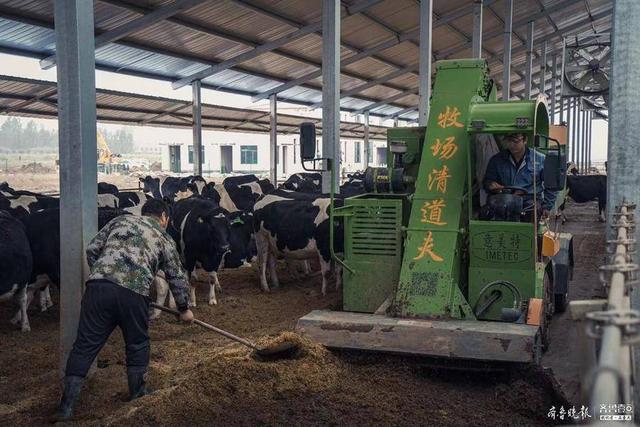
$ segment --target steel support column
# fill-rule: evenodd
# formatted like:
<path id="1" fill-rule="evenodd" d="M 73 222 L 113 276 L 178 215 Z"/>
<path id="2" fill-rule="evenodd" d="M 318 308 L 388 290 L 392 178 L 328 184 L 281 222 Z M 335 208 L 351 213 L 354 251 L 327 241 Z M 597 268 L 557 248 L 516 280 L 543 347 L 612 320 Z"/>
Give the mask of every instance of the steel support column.
<path id="1" fill-rule="evenodd" d="M 556 93 L 557 81 L 557 55 L 552 55 L 552 64 L 551 81 L 552 83 L 551 88 L 550 107 L 551 125 L 556 123 L 555 119 L 556 115 L 556 99 L 557 91 Z"/>
<path id="2" fill-rule="evenodd" d="M 577 128 L 578 116 L 578 99 L 573 97 L 572 102 L 572 118 L 571 122 L 572 132 L 572 160 L 577 166 L 578 162 L 577 154 L 578 150 L 578 135 L 577 131 L 578 127 Z"/>
<path id="3" fill-rule="evenodd" d="M 323 103 L 322 122 L 322 154 L 324 158 L 333 159 L 333 173 L 323 172 L 322 193 L 328 193 L 331 187 L 331 173 L 335 178 L 335 191 L 339 193 L 340 151 L 340 50 L 341 17 L 339 0 L 323 0 L 322 32 L 323 42 L 323 57 L 322 64 L 323 90 L 322 99 Z"/>
<path id="4" fill-rule="evenodd" d="M 419 56 L 419 107 L 418 122 L 420 126 L 426 126 L 428 119 L 431 90 L 431 70 L 432 48 L 432 0 L 424 0 L 420 2 L 420 33 Z"/>
<path id="5" fill-rule="evenodd" d="M 483 0 L 474 0 L 473 11 L 473 25 L 472 48 L 472 58 L 482 58 L 482 38 L 483 16 Z"/>
<path id="6" fill-rule="evenodd" d="M 612 53 L 611 62 L 612 66 L 609 99 L 607 204 L 607 225 L 613 225 L 616 221 L 612 214 L 617 206 L 622 204 L 623 200 L 632 204 L 640 205 L 640 169 L 636 166 L 640 155 L 640 122 L 638 118 L 640 114 L 640 64 L 640 32 L 637 25 L 640 20 L 640 3 L 636 0 L 616 0 L 614 4 L 612 41 L 611 45 Z M 612 367 L 613 371 L 600 373 L 593 384 L 596 388 L 602 381 L 609 385 L 604 385 L 598 404 L 610 401 L 623 401 L 623 397 L 618 395 L 616 381 L 616 367 Z M 631 309 L 640 310 L 640 292 L 631 292 Z M 634 355 L 636 382 L 640 365 L 640 351 L 635 351 Z M 638 408 L 640 404 L 640 393 L 634 393 L 634 407 Z M 615 238 L 612 227 L 607 227 L 609 240 Z M 637 227 L 635 236 L 628 236 L 638 238 L 639 232 Z"/>
<path id="7" fill-rule="evenodd" d="M 364 168 L 366 169 L 369 165 L 369 155 L 371 149 L 370 145 L 369 134 L 369 113 L 367 110 L 364 114 Z"/>
<path id="8" fill-rule="evenodd" d="M 84 249 L 97 232 L 97 169 L 94 23 L 93 3 L 82 0 L 56 0 L 54 5 L 57 61 L 59 149 L 60 169 L 60 233 L 62 244 L 60 250 L 60 278 L 62 285 L 60 291 L 60 367 L 64 370 L 67 358 L 76 337 L 84 283 L 89 273 Z"/>
<path id="9" fill-rule="evenodd" d="M 588 158 L 587 163 L 588 161 L 588 167 L 591 168 L 591 158 L 592 138 L 592 134 L 593 128 L 592 130 L 593 120 L 593 112 L 589 112 L 589 132 L 588 137 L 589 143 L 588 154 Z"/>
<path id="10" fill-rule="evenodd" d="M 511 73 L 511 46 L 512 28 L 513 6 L 513 0 L 505 0 L 504 34 L 503 59 L 502 100 L 504 101 L 508 101 L 510 97 L 510 87 L 511 81 L 510 77 Z"/>
<path id="11" fill-rule="evenodd" d="M 398 127 L 399 125 L 399 119 L 398 117 L 394 117 L 393 122 L 393 127 Z"/>
<path id="12" fill-rule="evenodd" d="M 565 110 L 566 104 L 564 99 L 560 93 L 559 99 L 560 105 L 559 123 L 562 124 L 564 120 L 565 116 Z"/>
<path id="13" fill-rule="evenodd" d="M 273 93 L 270 97 L 270 144 L 269 148 L 270 156 L 270 171 L 269 178 L 272 184 L 277 187 L 277 165 L 278 155 L 277 132 L 277 95 Z"/>
<path id="14" fill-rule="evenodd" d="M 203 172 L 202 145 L 202 126 L 201 103 L 201 80 L 196 80 L 192 82 L 192 107 L 193 129 L 193 165 L 194 175 L 202 176 Z"/>
<path id="15" fill-rule="evenodd" d="M 588 148 L 587 139 L 587 113 L 584 109 L 582 112 L 582 170 L 584 171 L 585 175 L 589 169 L 587 167 L 587 146 Z"/>
<path id="16" fill-rule="evenodd" d="M 531 99 L 532 83 L 532 57 L 533 53 L 534 31 L 534 23 L 532 20 L 528 25 L 527 41 L 526 52 L 526 60 L 525 67 L 526 71 L 525 82 L 525 99 L 527 100 Z"/>
<path id="17" fill-rule="evenodd" d="M 539 84 L 540 82 L 539 90 L 539 94 L 542 94 L 546 96 L 545 87 L 546 89 L 546 79 L 547 57 L 547 43 L 546 39 L 542 44 L 541 48 L 540 61 Z"/>

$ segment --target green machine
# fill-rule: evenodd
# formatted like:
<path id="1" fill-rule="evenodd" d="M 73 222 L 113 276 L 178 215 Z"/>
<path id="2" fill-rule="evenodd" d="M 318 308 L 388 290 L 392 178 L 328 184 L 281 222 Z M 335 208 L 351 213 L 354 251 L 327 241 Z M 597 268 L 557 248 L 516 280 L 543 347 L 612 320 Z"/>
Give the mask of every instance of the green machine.
<path id="1" fill-rule="evenodd" d="M 566 172 L 564 147 L 548 137 L 549 122 L 545 100 L 497 102 L 494 85 L 485 60 L 452 60 L 437 62 L 427 127 L 389 129 L 387 138 L 387 168 L 368 168 L 365 174 L 365 194 L 345 199 L 343 207 L 331 209 L 331 220 L 344 220 L 344 255 L 334 257 L 343 268 L 343 311 L 316 310 L 299 319 L 298 330 L 329 347 L 421 354 L 439 357 L 528 363 L 537 361 L 546 344 L 552 313 L 564 309 L 572 262 L 572 243 L 570 234 L 554 232 L 532 212 L 530 222 L 520 221 L 522 188 L 508 187 L 483 202 L 482 179 L 489 156 L 484 149 L 489 141 L 500 141 L 505 134 L 521 133 L 526 135 L 529 149 L 544 153 L 544 181 L 546 190 L 562 190 Z M 305 138 L 306 131 L 301 131 L 303 161 L 314 160 L 315 138 Z M 514 201 L 520 203 L 516 218 L 505 213 Z M 487 205 L 492 207 L 493 216 L 486 216 Z"/>

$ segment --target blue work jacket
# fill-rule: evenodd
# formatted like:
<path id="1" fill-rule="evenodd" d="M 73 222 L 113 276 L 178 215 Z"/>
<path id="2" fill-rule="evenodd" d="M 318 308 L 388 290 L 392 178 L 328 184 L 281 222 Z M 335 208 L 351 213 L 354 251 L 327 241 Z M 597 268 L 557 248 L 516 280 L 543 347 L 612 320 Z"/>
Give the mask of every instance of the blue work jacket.
<path id="1" fill-rule="evenodd" d="M 533 151 L 526 147 L 525 156 L 518 169 L 508 149 L 495 154 L 490 160 L 485 173 L 484 182 L 485 189 L 489 192 L 488 184 L 493 181 L 506 186 L 515 186 L 525 188 L 527 193 L 524 197 L 523 203 L 524 207 L 532 206 L 533 200 L 533 167 Z M 537 199 L 544 209 L 551 210 L 554 205 L 556 197 L 556 192 L 550 191 L 545 189 L 543 183 L 544 154 L 535 152 L 536 184 Z"/>

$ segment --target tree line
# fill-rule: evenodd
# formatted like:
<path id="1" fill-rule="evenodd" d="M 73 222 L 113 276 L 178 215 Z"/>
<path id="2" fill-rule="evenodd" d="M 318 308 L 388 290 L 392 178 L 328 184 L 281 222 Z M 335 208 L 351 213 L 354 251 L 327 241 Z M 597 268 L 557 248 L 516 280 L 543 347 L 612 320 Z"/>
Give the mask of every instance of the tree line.
<path id="1" fill-rule="evenodd" d="M 57 150 L 58 146 L 58 134 L 57 130 L 51 130 L 39 125 L 33 120 L 24 121 L 16 117 L 9 117 L 0 127 L 0 149 L 20 151 L 28 151 L 36 149 L 53 150 Z M 111 132 L 104 128 L 99 127 L 97 131 L 101 132 L 112 152 L 118 154 L 130 153 L 134 151 L 133 133 L 130 129 L 123 127 Z"/>

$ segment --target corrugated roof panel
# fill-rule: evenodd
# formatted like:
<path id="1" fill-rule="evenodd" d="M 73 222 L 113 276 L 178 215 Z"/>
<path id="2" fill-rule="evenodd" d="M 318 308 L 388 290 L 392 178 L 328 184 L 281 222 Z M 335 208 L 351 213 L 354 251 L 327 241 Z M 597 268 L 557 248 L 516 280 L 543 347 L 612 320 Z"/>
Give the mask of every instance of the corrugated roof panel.
<path id="1" fill-rule="evenodd" d="M 48 29 L 39 27 L 35 27 L 18 22 L 0 18 L 0 45 L 3 46 L 39 52 L 49 50 L 55 46 L 55 31 Z"/>

